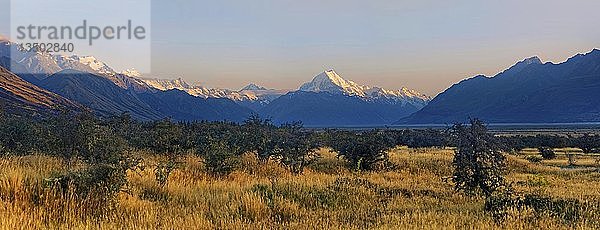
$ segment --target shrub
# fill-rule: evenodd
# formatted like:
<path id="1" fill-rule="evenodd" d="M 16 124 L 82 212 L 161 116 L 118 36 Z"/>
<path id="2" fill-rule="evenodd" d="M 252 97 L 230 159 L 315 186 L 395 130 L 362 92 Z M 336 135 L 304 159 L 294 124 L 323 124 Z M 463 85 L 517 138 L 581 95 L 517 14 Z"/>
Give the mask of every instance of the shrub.
<path id="1" fill-rule="evenodd" d="M 506 168 L 505 158 L 501 153 L 493 135 L 489 134 L 485 125 L 479 120 L 475 119 L 471 121 L 469 126 L 458 124 L 454 126 L 452 132 L 456 142 L 457 150 L 453 161 L 454 171 L 453 180 L 455 184 L 455 189 L 466 193 L 470 195 L 476 195 L 481 193 L 487 197 L 496 191 L 506 186 L 503 174 Z"/>
<path id="2" fill-rule="evenodd" d="M 593 153 L 600 149 L 600 135 L 593 135 L 585 134 L 575 140 L 575 145 L 581 149 L 585 153 Z"/>
<path id="3" fill-rule="evenodd" d="M 84 113 L 73 116 L 63 112 L 60 116 L 49 119 L 45 123 L 48 135 L 47 139 L 49 140 L 47 147 L 50 154 L 61 157 L 69 166 L 77 159 L 83 157 L 92 160 L 91 155 L 93 150 L 92 146 L 102 147 L 95 144 L 97 138 L 107 137 L 105 132 L 102 134 L 96 133 L 100 127 L 99 122 L 91 113 Z"/>
<path id="4" fill-rule="evenodd" d="M 240 162 L 240 155 L 238 151 L 232 150 L 230 146 L 222 140 L 215 140 L 208 143 L 205 149 L 202 150 L 204 159 L 205 166 L 209 173 L 218 176 L 222 176 L 227 175 L 239 168 Z"/>
<path id="5" fill-rule="evenodd" d="M 275 151 L 276 145 L 274 138 L 274 134 L 276 127 L 270 120 L 260 118 L 258 115 L 254 114 L 246 120 L 241 127 L 242 131 L 241 135 L 243 148 L 245 151 L 254 152 L 256 153 L 258 158 L 262 161 L 267 161 L 270 157 L 274 155 Z"/>
<path id="6" fill-rule="evenodd" d="M 158 162 L 155 168 L 155 178 L 160 186 L 165 186 L 171 173 L 180 165 L 180 158 L 188 145 L 187 140 L 184 136 L 183 132 L 182 125 L 174 123 L 168 119 L 154 122 L 151 124 L 146 146 L 147 146 L 156 153 L 166 156 L 166 160 Z"/>
<path id="7" fill-rule="evenodd" d="M 330 144 L 333 149 L 338 152 L 338 156 L 342 157 L 348 160 L 352 169 L 360 171 L 361 170 L 378 170 L 390 166 L 389 157 L 387 152 L 395 146 L 394 141 L 378 131 L 370 131 L 368 132 L 358 134 L 350 132 L 339 132 L 335 134 Z"/>
<path id="8" fill-rule="evenodd" d="M 275 155 L 280 158 L 280 162 L 292 172 L 297 174 L 303 172 L 304 168 L 318 159 L 318 155 L 316 152 L 320 145 L 318 141 L 314 139 L 310 133 L 302 131 L 302 125 L 298 122 L 293 124 L 286 124 L 279 128 L 275 137 L 277 148 Z"/>
<path id="9" fill-rule="evenodd" d="M 543 147 L 538 148 L 538 149 L 543 159 L 549 160 L 554 159 L 556 158 L 556 154 L 554 150 L 550 148 L 544 147 Z"/>
<path id="10" fill-rule="evenodd" d="M 131 170 L 137 170 L 142 160 L 129 155 L 126 143 L 122 138 L 112 135 L 110 131 L 99 127 L 90 134 L 88 145 L 81 149 L 85 149 L 79 157 L 85 164 L 83 168 L 73 169 L 69 169 L 66 173 L 55 176 L 47 180 L 51 186 L 60 186 L 65 192 L 71 187 L 77 194 L 86 195 L 92 193 L 103 199 L 110 200 L 128 184 L 127 179 L 127 172 Z"/>
<path id="11" fill-rule="evenodd" d="M 526 158 L 529 162 L 534 163 L 538 163 L 542 162 L 543 158 L 538 156 L 529 156 Z"/>
<path id="12" fill-rule="evenodd" d="M 389 135 L 393 135 L 396 140 L 396 145 L 400 145 L 407 146 L 410 148 L 424 148 L 435 147 L 442 148 L 447 146 L 450 144 L 448 134 L 443 130 L 428 129 L 422 130 L 416 130 L 406 129 L 408 130 L 396 131 L 392 131 Z"/>
<path id="13" fill-rule="evenodd" d="M 241 155 L 245 152 L 245 144 L 243 143 L 242 130 L 235 126 L 228 127 L 220 126 L 209 128 L 197 133 L 196 142 L 196 154 L 200 156 L 204 159 L 205 166 L 208 172 L 216 176 L 224 176 L 239 168 Z"/>
<path id="14" fill-rule="evenodd" d="M 9 118 L 4 118 L 0 123 L 0 145 L 2 145 L 6 152 L 18 155 L 26 155 L 31 153 L 36 150 L 43 148 L 43 144 L 47 138 L 42 133 L 42 128 L 39 124 L 25 118 L 11 117 Z"/>

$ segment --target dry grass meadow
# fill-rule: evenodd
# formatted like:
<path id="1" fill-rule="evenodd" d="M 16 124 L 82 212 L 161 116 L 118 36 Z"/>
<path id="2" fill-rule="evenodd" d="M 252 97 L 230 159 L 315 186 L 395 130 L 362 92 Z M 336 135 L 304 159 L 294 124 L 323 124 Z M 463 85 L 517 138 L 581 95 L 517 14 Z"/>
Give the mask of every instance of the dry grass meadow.
<path id="1" fill-rule="evenodd" d="M 320 151 L 322 158 L 302 174 L 294 175 L 275 163 L 260 163 L 250 155 L 244 157 L 242 167 L 227 177 L 216 178 L 207 174 L 200 159 L 191 155 L 185 158 L 183 166 L 176 170 L 164 187 L 158 186 L 151 167 L 129 174 L 128 190 L 119 193 L 117 199 L 107 204 L 96 200 L 93 196 L 79 197 L 47 186 L 44 179 L 64 169 L 60 160 L 42 156 L 13 157 L 0 159 L 0 229 L 7 229 L 595 229 L 600 228 L 599 206 L 590 205 L 588 215 L 574 222 L 554 216 L 535 215 L 526 210 L 516 211 L 503 221 L 496 221 L 484 209 L 484 200 L 465 196 L 453 191 L 452 185 L 444 178 L 452 175 L 452 162 L 454 151 L 450 149 L 419 149 L 397 148 L 391 152 L 391 161 L 398 165 L 397 169 L 385 172 L 351 172 L 335 154 L 324 149 Z M 556 198 L 575 199 L 596 204 L 600 201 L 600 175 L 597 161 L 592 157 L 578 157 L 576 168 L 567 168 L 567 157 L 561 156 L 555 160 L 532 163 L 525 158 L 533 150 L 525 150 L 524 155 L 509 156 L 510 171 L 507 178 L 519 192 L 544 195 Z M 149 154 L 137 153 L 144 156 L 147 165 L 156 160 Z"/>

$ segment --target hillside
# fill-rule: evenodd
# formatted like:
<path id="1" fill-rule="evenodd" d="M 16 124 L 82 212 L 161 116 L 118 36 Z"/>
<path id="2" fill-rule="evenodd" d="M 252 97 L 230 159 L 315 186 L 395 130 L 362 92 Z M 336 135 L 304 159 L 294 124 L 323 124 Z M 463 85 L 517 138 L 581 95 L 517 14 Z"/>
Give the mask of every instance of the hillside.
<path id="1" fill-rule="evenodd" d="M 1 106 L 10 113 L 22 113 L 31 115 L 55 112 L 61 109 L 76 110 L 82 109 L 82 107 L 58 95 L 45 90 L 26 81 L 4 68 L 0 66 L 0 106 Z"/>
<path id="2" fill-rule="evenodd" d="M 466 121 L 469 117 L 482 119 L 488 122 L 499 123 L 531 123 L 596 122 L 600 121 L 600 66 L 600 50 L 596 49 L 589 53 L 577 55 L 560 64 L 544 63 L 537 57 L 530 58 L 520 62 L 503 72 L 493 77 L 478 76 L 463 81 L 454 85 L 436 97 L 423 109 L 407 118 L 402 119 L 396 124 L 439 124 L 461 122 Z"/>

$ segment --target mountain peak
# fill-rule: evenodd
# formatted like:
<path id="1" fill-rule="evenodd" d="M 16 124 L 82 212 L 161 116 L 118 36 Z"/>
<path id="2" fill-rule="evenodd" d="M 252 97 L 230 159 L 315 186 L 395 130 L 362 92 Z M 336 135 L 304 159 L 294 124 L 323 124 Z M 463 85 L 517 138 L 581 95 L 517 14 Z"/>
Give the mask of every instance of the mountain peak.
<path id="1" fill-rule="evenodd" d="M 527 65 L 536 64 L 543 64 L 541 60 L 538 56 L 535 56 L 528 58 L 520 62 Z"/>
<path id="2" fill-rule="evenodd" d="M 507 74 L 512 75 L 510 74 L 515 74 L 530 66 L 535 65 L 542 65 L 543 63 L 539 57 L 535 56 L 532 57 L 528 58 L 527 58 L 517 63 L 508 69 L 501 73 L 501 74 L 505 75 Z"/>
<path id="3" fill-rule="evenodd" d="M 422 94 L 410 89 L 404 88 L 400 90 L 387 90 L 379 87 L 375 87 L 360 85 L 350 80 L 344 79 L 333 70 L 329 70 L 319 74 L 310 82 L 303 84 L 298 91 L 319 92 L 326 92 L 334 94 L 340 94 L 359 97 L 365 100 L 370 100 L 389 99 L 393 101 L 402 101 L 413 100 L 419 103 L 430 100 L 430 98 Z"/>
<path id="4" fill-rule="evenodd" d="M 327 79 L 337 85 L 341 86 L 345 83 L 347 83 L 350 81 L 345 80 L 332 69 L 325 71 L 322 73 L 316 76 L 315 79 L 317 79 L 322 80 Z"/>
<path id="5" fill-rule="evenodd" d="M 365 96 L 364 87 L 359 85 L 352 81 L 346 80 L 344 79 L 333 70 L 328 70 L 323 72 L 318 75 L 310 82 L 304 84 L 300 87 L 299 91 L 322 92 L 327 92 L 337 94 L 341 94 L 339 93 L 355 96 Z"/>
<path id="6" fill-rule="evenodd" d="M 538 56 L 532 56 L 534 57 L 527 58 L 523 60 L 518 62 L 513 66 L 512 65 L 511 69 L 516 67 L 520 68 L 523 68 L 530 65 L 539 64 L 543 64 L 541 60 Z"/>
<path id="7" fill-rule="evenodd" d="M 142 76 L 142 74 L 138 71 L 135 69 L 128 69 L 119 73 L 125 75 L 127 75 L 125 76 L 136 78 L 141 78 Z"/>
<path id="8" fill-rule="evenodd" d="M 112 75 L 116 73 L 112 68 L 105 63 L 101 61 L 93 56 L 78 56 L 76 55 L 66 56 L 55 56 L 55 60 L 56 59 L 60 61 L 61 65 L 64 69 L 74 67 L 74 65 L 81 65 L 85 66 L 85 69 L 81 69 L 79 66 L 75 68 L 87 72 L 92 72 L 100 74 L 105 74 Z"/>
<path id="9" fill-rule="evenodd" d="M 267 88 L 260 86 L 257 85 L 253 83 L 250 83 L 250 84 L 241 89 L 241 91 L 245 91 L 260 90 L 268 90 Z"/>

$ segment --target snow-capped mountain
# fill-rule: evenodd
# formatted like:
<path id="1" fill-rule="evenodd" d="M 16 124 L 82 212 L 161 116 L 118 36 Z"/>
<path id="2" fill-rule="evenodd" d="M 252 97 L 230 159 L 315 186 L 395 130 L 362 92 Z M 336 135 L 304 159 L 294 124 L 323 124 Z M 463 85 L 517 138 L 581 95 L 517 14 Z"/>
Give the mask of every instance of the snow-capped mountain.
<path id="1" fill-rule="evenodd" d="M 203 86 L 190 84 L 181 78 L 175 79 L 148 79 L 140 78 L 145 84 L 152 88 L 163 91 L 167 91 L 175 89 L 180 90 L 197 97 L 206 98 L 224 98 L 232 100 L 239 104 L 254 110 L 258 110 L 264 107 L 272 101 L 289 91 L 283 90 L 273 90 L 253 84 L 248 85 L 239 91 L 235 91 L 226 89 L 212 88 L 208 88 Z"/>
<path id="2" fill-rule="evenodd" d="M 190 84 L 181 78 L 176 79 L 140 79 L 145 83 L 152 88 L 157 89 L 162 91 L 166 91 L 175 89 L 180 90 L 186 92 L 191 95 L 198 97 L 207 98 L 228 98 L 235 101 L 250 101 L 259 100 L 256 96 L 250 93 L 245 93 L 224 89 L 212 88 L 208 88 L 203 86 L 195 85 Z"/>
<path id="3" fill-rule="evenodd" d="M 249 91 L 264 90 L 268 90 L 267 88 L 260 86 L 257 85 L 253 83 L 250 83 L 250 84 L 241 89 L 240 91 Z"/>
<path id="4" fill-rule="evenodd" d="M 138 71 L 135 69 L 128 69 L 119 73 L 133 78 L 141 78 L 142 76 L 142 74 Z"/>
<path id="5" fill-rule="evenodd" d="M 404 88 L 399 90 L 388 90 L 377 87 L 364 86 L 349 80 L 344 79 L 333 70 L 329 70 L 318 75 L 310 82 L 303 84 L 298 91 L 288 93 L 273 101 L 260 111 L 263 116 L 270 117 L 275 123 L 285 123 L 299 121 L 308 126 L 321 126 L 325 127 L 338 126 L 366 126 L 391 124 L 398 117 L 405 117 L 421 109 L 428 103 L 429 97 L 415 91 Z"/>
<path id="6" fill-rule="evenodd" d="M 0 57 L 5 57 L 22 66 L 26 69 L 28 73 L 36 75 L 41 78 L 57 73 L 63 70 L 70 69 L 91 73 L 109 76 L 115 75 L 116 73 L 110 66 L 92 56 L 81 56 L 73 55 L 69 56 L 63 55 L 54 55 L 49 53 L 41 52 L 34 50 L 22 50 L 18 44 L 7 41 L 2 41 L 0 44 Z"/>
<path id="7" fill-rule="evenodd" d="M 333 70 L 329 70 L 319 74 L 310 82 L 303 84 L 299 89 L 300 91 L 315 92 L 327 92 L 335 94 L 342 93 L 350 96 L 354 96 L 365 97 L 364 87 L 357 84 L 355 82 L 346 80 L 341 77 Z"/>
<path id="8" fill-rule="evenodd" d="M 430 97 L 411 89 L 403 88 L 399 90 L 387 90 L 379 87 L 375 87 L 360 85 L 350 80 L 344 79 L 333 70 L 328 70 L 318 75 L 310 82 L 303 84 L 299 89 L 299 91 L 312 92 L 326 92 L 334 94 L 341 94 L 349 96 L 355 96 L 367 100 L 388 100 L 389 102 L 400 103 L 409 103 L 423 107 L 430 99 Z"/>
<path id="9" fill-rule="evenodd" d="M 0 58 L 4 59 L 4 67 L 14 72 L 32 74 L 39 78 L 43 78 L 62 70 L 53 56 L 47 53 L 44 53 L 32 51 L 24 51 L 20 49 L 18 44 L 7 41 L 2 41 L 0 44 Z M 16 64 L 23 68 L 11 68 L 16 67 Z"/>
<path id="10" fill-rule="evenodd" d="M 69 57 L 63 57 L 72 62 L 77 62 L 92 69 L 95 73 L 102 74 L 112 75 L 116 74 L 115 70 L 105 63 L 99 60 L 92 56 L 81 56 L 73 55 Z"/>

